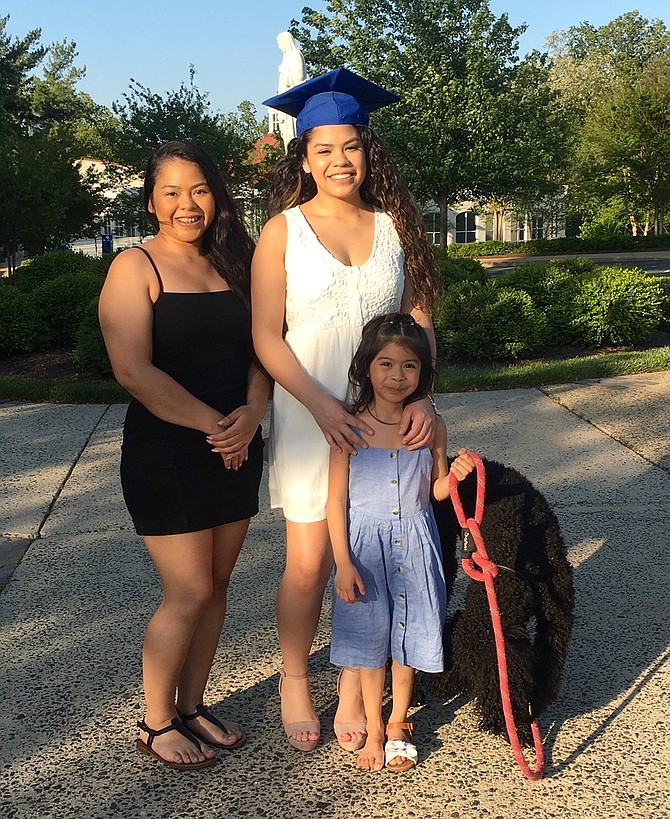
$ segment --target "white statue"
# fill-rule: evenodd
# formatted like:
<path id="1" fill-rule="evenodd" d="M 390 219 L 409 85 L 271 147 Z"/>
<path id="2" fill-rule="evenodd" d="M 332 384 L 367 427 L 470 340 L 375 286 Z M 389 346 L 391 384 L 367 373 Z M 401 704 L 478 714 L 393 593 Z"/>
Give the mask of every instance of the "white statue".
<path id="1" fill-rule="evenodd" d="M 277 35 L 277 43 L 284 56 L 279 67 L 279 76 L 278 93 L 283 93 L 298 84 L 304 82 L 306 78 L 304 58 L 297 46 L 293 37 L 289 32 L 282 32 Z M 296 135 L 296 125 L 295 118 L 287 114 L 276 111 L 275 116 L 275 126 L 280 131 L 285 153 L 289 143 Z"/>

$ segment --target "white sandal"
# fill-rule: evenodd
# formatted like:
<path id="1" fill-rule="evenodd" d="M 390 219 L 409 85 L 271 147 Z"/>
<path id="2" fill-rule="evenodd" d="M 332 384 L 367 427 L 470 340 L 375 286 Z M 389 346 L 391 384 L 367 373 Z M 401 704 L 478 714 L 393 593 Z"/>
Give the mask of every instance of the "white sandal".
<path id="1" fill-rule="evenodd" d="M 385 744 L 385 763 L 387 770 L 395 772 L 401 772 L 406 771 L 413 767 L 417 764 L 418 753 L 416 748 L 412 743 L 402 739 L 389 739 Z M 389 723 L 387 726 L 387 733 L 389 728 L 397 729 L 401 729 L 408 732 L 411 738 L 413 730 L 413 723 Z M 389 765 L 390 762 L 401 757 L 404 761 L 395 765 Z"/>

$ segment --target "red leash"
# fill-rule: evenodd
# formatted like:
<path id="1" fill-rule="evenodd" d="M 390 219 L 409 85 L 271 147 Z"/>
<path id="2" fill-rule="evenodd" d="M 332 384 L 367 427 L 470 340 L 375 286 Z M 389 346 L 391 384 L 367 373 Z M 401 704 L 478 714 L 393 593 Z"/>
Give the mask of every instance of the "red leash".
<path id="1" fill-rule="evenodd" d="M 485 585 L 495 639 L 501 696 L 507 732 L 515 758 L 524 775 L 531 781 L 539 781 L 543 775 L 545 761 L 540 731 L 536 720 L 531 721 L 531 726 L 536 758 L 536 770 L 531 770 L 525 758 L 515 725 L 509 691 L 508 673 L 502 624 L 494 584 L 494 580 L 498 573 L 498 567 L 489 560 L 480 529 L 484 511 L 485 485 L 485 469 L 481 457 L 474 453 L 470 453 L 476 465 L 477 477 L 477 492 L 474 518 L 466 518 L 458 492 L 459 482 L 453 472 L 450 476 L 450 494 L 459 524 L 462 529 L 467 529 L 473 537 L 476 548 L 471 557 L 462 558 L 463 569 L 469 577 Z"/>

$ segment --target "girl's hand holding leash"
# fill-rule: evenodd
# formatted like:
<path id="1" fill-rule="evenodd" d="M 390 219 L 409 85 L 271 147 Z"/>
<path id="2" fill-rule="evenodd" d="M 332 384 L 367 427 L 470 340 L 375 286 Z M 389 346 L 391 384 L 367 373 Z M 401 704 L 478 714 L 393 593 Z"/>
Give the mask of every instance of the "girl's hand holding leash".
<path id="1" fill-rule="evenodd" d="M 435 500 L 440 501 L 446 500 L 450 495 L 450 475 L 453 474 L 459 482 L 463 480 L 477 467 L 469 451 L 465 449 L 460 449 L 457 456 L 449 467 L 446 454 L 446 430 L 442 422 L 435 439 L 440 439 L 440 445 L 434 455 L 435 461 L 434 465 L 432 490 Z"/>
<path id="2" fill-rule="evenodd" d="M 457 456 L 451 464 L 450 473 L 454 474 L 459 482 L 465 479 L 476 467 L 476 465 L 469 451 L 465 449 L 460 449 Z"/>
<path id="3" fill-rule="evenodd" d="M 335 582 L 336 591 L 338 595 L 343 602 L 352 603 L 356 602 L 360 596 L 365 595 L 365 587 L 360 575 L 353 563 L 347 563 L 340 567 L 338 566 L 336 571 Z M 358 588 L 359 596 L 355 595 Z"/>

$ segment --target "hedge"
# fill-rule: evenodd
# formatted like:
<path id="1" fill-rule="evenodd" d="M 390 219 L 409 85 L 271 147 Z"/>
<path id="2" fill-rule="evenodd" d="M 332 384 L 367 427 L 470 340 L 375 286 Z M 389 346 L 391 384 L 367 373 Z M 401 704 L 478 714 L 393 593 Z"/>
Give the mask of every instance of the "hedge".
<path id="1" fill-rule="evenodd" d="M 577 237 L 569 237 L 553 239 L 542 239 L 520 242 L 491 241 L 467 243 L 453 243 L 449 245 L 446 252 L 452 257 L 482 257 L 500 255 L 550 255 L 611 252 L 640 252 L 657 249 L 670 249 L 670 234 L 632 237 L 624 234 L 605 238 L 584 239 Z"/>

